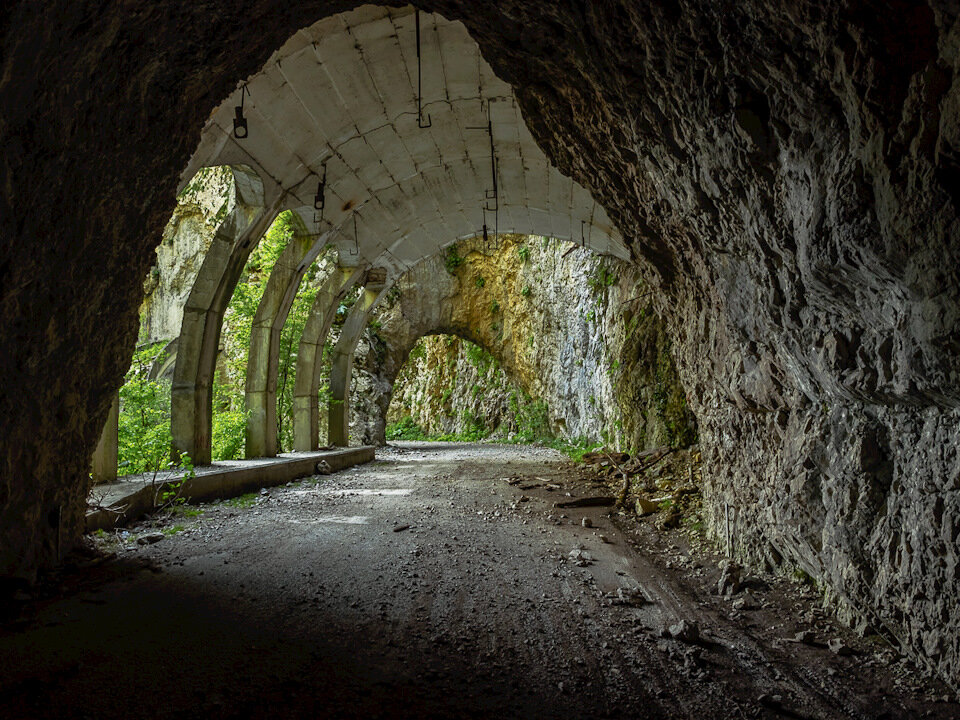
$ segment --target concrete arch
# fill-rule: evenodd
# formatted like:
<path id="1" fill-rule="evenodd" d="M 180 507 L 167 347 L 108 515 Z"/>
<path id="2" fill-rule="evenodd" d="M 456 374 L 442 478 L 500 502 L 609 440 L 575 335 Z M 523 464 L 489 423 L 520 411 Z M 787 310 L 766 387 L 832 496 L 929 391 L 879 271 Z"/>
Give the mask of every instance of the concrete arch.
<path id="1" fill-rule="evenodd" d="M 368 272 L 363 292 L 351 308 L 332 353 L 331 362 L 328 441 L 331 446 L 347 446 L 349 442 L 349 421 L 350 415 L 349 394 L 354 354 L 361 335 L 366 326 L 373 311 L 382 300 L 388 289 L 385 271 L 372 270 Z"/>
<path id="2" fill-rule="evenodd" d="M 257 174 L 246 169 L 232 168 L 237 185 L 238 202 L 236 207 L 222 222 L 205 258 L 184 309 L 173 382 L 171 404 L 173 451 L 175 455 L 187 453 L 195 464 L 208 464 L 211 460 L 212 406 L 212 386 L 223 316 L 247 259 L 282 207 L 283 194 L 265 197 L 263 184 Z"/>
<path id="3" fill-rule="evenodd" d="M 154 381 L 164 379 L 171 379 L 175 368 L 177 354 L 178 338 L 174 338 L 164 346 L 151 367 L 148 375 L 150 380 Z"/>
<path id="4" fill-rule="evenodd" d="M 293 400 L 294 449 L 298 451 L 316 450 L 319 445 L 319 405 L 318 396 L 322 367 L 322 355 L 327 336 L 336 314 L 339 305 L 349 292 L 364 275 L 363 269 L 356 267 L 339 267 L 327 279 L 316 296 L 301 337 L 298 351 Z"/>
<path id="5" fill-rule="evenodd" d="M 293 212 L 295 233 L 275 263 L 252 323 L 246 376 L 245 405 L 247 414 L 245 457 L 275 457 L 278 451 L 277 408 L 277 386 L 281 332 L 306 271 L 319 256 L 325 239 L 310 233 L 299 214 Z"/>
<path id="6" fill-rule="evenodd" d="M 185 177 L 196 167 L 243 157 L 266 178 L 289 193 L 292 205 L 312 206 L 320 178 L 325 178 L 326 213 L 315 231 L 327 231 L 342 253 L 353 252 L 361 263 L 385 268 L 393 278 L 456 240 L 496 231 L 543 235 L 581 242 L 598 252 L 630 258 L 620 232 L 586 188 L 564 175 L 548 160 L 529 132 L 511 87 L 494 75 L 463 25 L 432 14 L 422 18 L 427 30 L 422 50 L 429 81 L 445 88 L 442 97 L 428 99 L 424 108 L 432 122 L 424 128 L 410 108 L 416 98 L 411 82 L 417 73 L 413 9 L 365 6 L 303 29 L 280 48 L 268 62 L 211 115 Z M 233 117 L 243 92 L 251 131 L 243 140 L 233 136 Z M 323 97 L 342 97 L 342 107 L 318 100 Z"/>

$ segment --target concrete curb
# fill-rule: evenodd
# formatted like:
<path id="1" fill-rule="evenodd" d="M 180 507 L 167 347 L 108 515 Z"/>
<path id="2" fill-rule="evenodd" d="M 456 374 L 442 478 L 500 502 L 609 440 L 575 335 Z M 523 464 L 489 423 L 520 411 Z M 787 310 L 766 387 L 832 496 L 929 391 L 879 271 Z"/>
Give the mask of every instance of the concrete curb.
<path id="1" fill-rule="evenodd" d="M 371 445 L 330 451 L 292 454 L 262 461 L 253 461 L 247 466 L 206 466 L 197 469 L 197 476 L 184 481 L 180 494 L 184 499 L 202 501 L 232 497 L 265 487 L 281 485 L 295 479 L 315 475 L 317 465 L 322 459 L 333 472 L 374 460 L 376 450 Z M 101 529 L 110 530 L 130 522 L 150 512 L 158 506 L 157 498 L 161 493 L 173 489 L 170 484 L 178 481 L 175 477 L 162 482 L 138 481 L 122 483 L 129 486 L 129 491 L 118 496 L 114 492 L 109 506 L 87 511 L 85 524 L 87 533 Z"/>

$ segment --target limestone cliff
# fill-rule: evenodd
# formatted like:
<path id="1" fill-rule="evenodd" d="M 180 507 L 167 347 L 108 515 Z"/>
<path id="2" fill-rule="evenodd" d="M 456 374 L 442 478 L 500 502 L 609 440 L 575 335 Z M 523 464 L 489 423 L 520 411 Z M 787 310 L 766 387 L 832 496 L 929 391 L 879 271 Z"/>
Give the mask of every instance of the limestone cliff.
<path id="1" fill-rule="evenodd" d="M 236 204 L 236 194 L 232 171 L 227 167 L 203 168 L 178 196 L 176 208 L 164 229 L 161 242 L 156 251 L 156 263 L 144 284 L 145 296 L 140 309 L 141 323 L 139 343 L 169 342 L 179 336 L 184 306 L 218 225 Z"/>
<path id="2" fill-rule="evenodd" d="M 428 376 L 413 383 L 434 388 L 415 401 L 417 393 L 409 383 L 400 388 L 401 395 L 423 425 L 461 432 L 481 417 L 491 431 L 511 415 L 509 395 L 523 391 L 546 406 L 545 424 L 552 434 L 569 439 L 605 440 L 620 448 L 639 449 L 662 444 L 686 444 L 695 437 L 694 423 L 670 356 L 670 344 L 660 320 L 650 308 L 650 292 L 629 265 L 612 258 L 597 256 L 570 243 L 506 235 L 492 248 L 477 240 L 460 242 L 401 277 L 394 292 L 378 312 L 374 333 L 384 347 L 358 361 L 382 388 L 372 406 L 370 397 L 359 399 L 363 412 L 354 412 L 355 435 L 382 442 L 382 422 L 396 377 L 417 341 L 425 335 L 448 333 L 475 343 L 495 357 L 505 376 L 494 373 L 483 378 L 466 352 L 447 370 L 452 357 L 423 366 Z M 445 411 L 428 398 L 448 394 Z"/>

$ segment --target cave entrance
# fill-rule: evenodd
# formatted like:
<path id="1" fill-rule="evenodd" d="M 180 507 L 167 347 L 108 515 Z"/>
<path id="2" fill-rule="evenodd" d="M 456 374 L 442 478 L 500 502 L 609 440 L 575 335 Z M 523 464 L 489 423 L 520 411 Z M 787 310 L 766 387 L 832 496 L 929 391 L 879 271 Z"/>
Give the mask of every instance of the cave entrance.
<path id="1" fill-rule="evenodd" d="M 351 382 L 359 341 L 400 278 L 440 257 L 447 273 L 457 274 L 459 244 L 468 243 L 496 250 L 503 237 L 537 237 L 566 245 L 564 253 L 597 254 L 620 262 L 630 259 L 620 233 L 588 191 L 553 167 L 531 136 L 510 87 L 494 75 L 462 24 L 407 8 L 363 7 L 307 27 L 282 46 L 259 72 L 243 81 L 210 117 L 180 183 L 180 196 L 202 206 L 219 186 L 231 197 L 199 219 L 212 234 L 194 254 L 180 233 L 173 241 L 173 264 L 192 266 L 180 279 L 158 278 L 182 291 L 178 335 L 163 337 L 166 368 L 173 368 L 168 401 L 140 430 L 158 448 L 169 438 L 174 461 L 199 466 L 215 461 L 274 457 L 285 451 L 315 451 L 324 443 L 335 446 L 384 441 L 384 407 L 372 432 L 355 433 L 351 408 L 369 401 L 371 386 L 359 389 Z M 629 423 L 609 413 L 611 392 L 558 398 L 565 410 L 551 417 L 534 389 L 514 395 L 516 433 L 596 439 L 620 439 Z M 463 321 L 461 336 L 482 338 L 518 374 L 519 388 L 532 388 L 539 382 L 523 356 L 535 346 L 532 328 L 508 332 L 507 308 L 515 298 L 547 297 L 532 279 Z M 571 367 L 570 344 L 561 343 L 562 365 L 547 365 L 554 379 L 540 388 L 587 387 L 584 371 Z M 604 370 L 613 378 L 621 362 L 603 357 L 578 359 L 578 369 L 608 362 Z M 584 308 L 578 322 L 593 323 L 602 308 Z M 163 377 L 150 377 L 154 396 L 166 393 Z M 530 246 L 515 246 L 522 265 L 528 261 Z M 591 281 L 602 290 L 611 278 L 602 274 Z M 490 285 L 500 287 L 498 272 L 488 272 Z M 603 328 L 574 331 L 601 337 Z M 579 308 L 579 298 L 565 298 L 566 306 Z M 631 441 L 647 443 L 646 429 Z M 168 271 L 160 262 L 151 275 Z M 599 423 L 587 418 L 607 412 Z M 169 415 L 169 432 L 160 426 Z"/>
<path id="2" fill-rule="evenodd" d="M 182 317 L 178 334 L 163 337 L 176 348 L 168 414 L 173 455 L 200 465 L 221 459 L 272 457 L 285 450 L 314 451 L 324 442 L 342 446 L 350 443 L 350 386 L 356 345 L 374 311 L 400 275 L 461 239 L 476 237 L 489 244 L 498 232 L 541 232 L 623 260 L 629 257 L 619 232 L 587 190 L 563 175 L 548 161 L 528 131 L 510 87 L 495 76 L 462 24 L 414 10 L 366 6 L 307 27 L 282 46 L 259 72 L 243 81 L 210 117 L 180 183 L 180 196 L 200 205 L 226 188 L 229 199 L 200 219 L 214 230 L 200 253 L 178 234 L 169 265 L 191 265 L 192 274 L 159 283 L 179 282 L 182 306 L 167 315 Z M 167 272 L 161 261 L 151 274 Z M 348 316 L 338 315 L 345 302 Z"/>

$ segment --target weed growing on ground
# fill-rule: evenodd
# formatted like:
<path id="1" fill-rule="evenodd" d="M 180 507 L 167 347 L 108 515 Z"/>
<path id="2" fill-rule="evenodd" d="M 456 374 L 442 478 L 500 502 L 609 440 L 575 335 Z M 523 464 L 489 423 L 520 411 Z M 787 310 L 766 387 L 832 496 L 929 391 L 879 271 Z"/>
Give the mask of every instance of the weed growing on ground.
<path id="1" fill-rule="evenodd" d="M 405 416 L 398 422 L 387 426 L 385 432 L 387 438 L 393 440 L 421 440 L 426 439 L 426 434 L 422 428 L 409 416 Z"/>
<path id="2" fill-rule="evenodd" d="M 237 497 L 228 499 L 223 502 L 223 505 L 236 508 L 248 508 L 256 504 L 258 497 L 258 493 L 252 492 Z"/>

